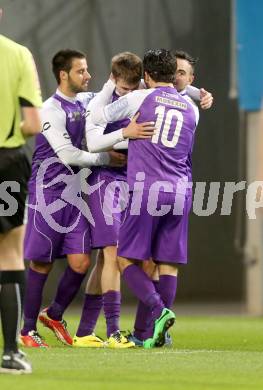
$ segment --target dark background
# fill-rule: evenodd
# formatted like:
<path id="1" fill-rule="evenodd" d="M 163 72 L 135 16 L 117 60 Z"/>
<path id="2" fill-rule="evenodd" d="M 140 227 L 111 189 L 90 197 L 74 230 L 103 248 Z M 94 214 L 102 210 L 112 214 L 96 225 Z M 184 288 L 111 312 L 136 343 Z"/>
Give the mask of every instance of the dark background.
<path id="1" fill-rule="evenodd" d="M 50 66 L 51 58 L 57 50 L 68 47 L 84 50 L 88 55 L 89 68 L 93 78 L 90 87 L 91 91 L 98 90 L 109 75 L 110 58 L 118 52 L 129 50 L 142 56 L 145 50 L 155 47 L 160 47 L 185 50 L 199 59 L 196 69 L 196 86 L 205 88 L 213 93 L 215 100 L 213 108 L 208 111 L 202 111 L 198 130 L 193 158 L 193 173 L 194 181 L 221 182 L 220 200 L 222 198 L 224 182 L 244 180 L 238 164 L 239 148 L 239 116 L 237 102 L 229 99 L 230 79 L 230 47 L 231 9 L 229 0 L 214 1 L 204 0 L 80 0 L 71 1 L 31 0 L 10 0 L 1 2 L 4 12 L 3 20 L 0 26 L 1 33 L 14 39 L 30 48 L 37 62 L 44 99 L 52 94 L 56 87 Z M 242 209 L 235 196 L 231 216 L 220 216 L 221 202 L 215 215 L 204 217 L 190 215 L 189 264 L 181 269 L 178 293 L 178 300 L 219 300 L 238 301 L 243 299 L 244 291 L 242 258 L 235 248 L 235 239 L 243 238 Z M 52 292 L 55 287 L 54 281 L 60 276 L 54 271 L 46 290 Z M 55 266 L 57 270 L 63 267 L 61 262 Z"/>

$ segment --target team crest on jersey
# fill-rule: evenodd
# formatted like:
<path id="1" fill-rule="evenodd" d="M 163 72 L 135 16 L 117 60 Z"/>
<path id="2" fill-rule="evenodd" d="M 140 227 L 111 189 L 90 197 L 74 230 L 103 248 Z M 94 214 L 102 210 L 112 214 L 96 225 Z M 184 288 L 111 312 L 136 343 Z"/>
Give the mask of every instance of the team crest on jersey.
<path id="1" fill-rule="evenodd" d="M 69 118 L 71 122 L 74 121 L 80 121 L 82 119 L 83 115 L 80 111 L 72 111 L 74 112 L 70 112 L 68 115 L 68 119 Z"/>

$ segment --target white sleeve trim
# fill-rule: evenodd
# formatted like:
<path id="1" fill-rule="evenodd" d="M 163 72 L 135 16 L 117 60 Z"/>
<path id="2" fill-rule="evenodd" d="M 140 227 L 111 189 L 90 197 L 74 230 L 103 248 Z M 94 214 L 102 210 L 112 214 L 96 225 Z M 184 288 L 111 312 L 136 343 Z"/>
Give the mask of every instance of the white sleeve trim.
<path id="1" fill-rule="evenodd" d="M 125 139 L 124 141 L 118 142 L 118 143 L 114 145 L 113 149 L 118 151 L 119 150 L 124 149 L 128 149 L 129 139 Z"/>
<path id="2" fill-rule="evenodd" d="M 186 94 L 192 99 L 195 101 L 199 101 L 201 100 L 200 93 L 200 89 L 197 88 L 191 85 L 188 85 L 185 90 Z"/>

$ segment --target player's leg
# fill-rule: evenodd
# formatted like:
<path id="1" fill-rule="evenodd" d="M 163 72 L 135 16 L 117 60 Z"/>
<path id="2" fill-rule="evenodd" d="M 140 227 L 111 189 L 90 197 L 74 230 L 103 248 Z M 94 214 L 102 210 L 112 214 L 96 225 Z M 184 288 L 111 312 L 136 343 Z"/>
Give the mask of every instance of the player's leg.
<path id="1" fill-rule="evenodd" d="M 177 286 L 178 268 L 176 264 L 170 264 L 160 263 L 158 264 L 159 276 L 159 280 L 157 286 L 157 290 L 162 298 L 166 308 L 171 308 L 174 302 L 176 294 Z"/>
<path id="2" fill-rule="evenodd" d="M 152 314 L 149 307 L 145 305 L 142 301 L 138 301 L 134 325 L 134 329 L 133 333 L 129 337 L 129 339 L 134 342 L 138 346 L 143 346 L 144 334 L 149 329 L 152 318 Z M 142 267 L 145 272 L 152 280 L 157 291 L 158 279 L 159 281 L 158 269 L 155 263 L 151 260 L 142 262 Z"/>
<path id="3" fill-rule="evenodd" d="M 31 347 L 47 347 L 47 345 L 37 331 L 37 320 L 41 306 L 44 287 L 48 277 L 49 272 L 51 271 L 54 259 L 58 257 L 61 240 L 61 234 L 53 230 L 43 216 L 37 202 L 36 193 L 29 193 L 28 204 L 32 206 L 27 208 L 27 220 L 24 244 L 24 256 L 25 260 L 30 262 L 27 275 L 27 287 L 25 297 L 24 325 L 21 331 L 20 341 L 26 346 Z M 57 194 L 47 193 L 45 199 L 47 204 L 51 203 L 57 199 Z M 58 222 L 62 211 L 58 211 Z"/>
<path id="4" fill-rule="evenodd" d="M 63 274 L 59 282 L 55 297 L 53 301 L 49 307 L 47 311 L 49 317 L 55 320 L 60 321 L 62 320 L 62 316 L 66 309 L 75 297 L 80 288 L 82 282 L 86 275 L 88 268 L 90 264 L 90 256 L 87 254 L 67 254 L 68 265 Z"/>
<path id="5" fill-rule="evenodd" d="M 103 303 L 104 314 L 105 316 L 107 328 L 107 346 L 111 348 L 127 348 L 134 347 L 134 343 L 129 341 L 125 336 L 121 334 L 119 321 L 120 319 L 121 293 L 120 295 L 120 272 L 118 267 L 117 258 L 117 246 L 110 246 L 103 249 L 104 255 L 104 264 L 102 272 L 102 281 Z"/>
<path id="6" fill-rule="evenodd" d="M 53 263 L 49 263 L 38 261 L 31 261 L 30 264 L 27 275 L 27 286 L 25 295 L 24 308 L 24 323 L 23 327 L 21 331 L 20 340 L 23 345 L 29 347 L 49 347 L 37 331 L 37 322 L 42 302 L 43 293 L 44 287 L 48 277 L 49 273 L 52 269 Z"/>
<path id="7" fill-rule="evenodd" d="M 39 315 L 39 319 L 42 324 L 52 330 L 58 339 L 66 345 L 72 345 L 72 338 L 67 329 L 67 324 L 63 317 L 64 312 L 71 303 L 77 294 L 84 278 L 85 278 L 90 262 L 90 258 L 89 254 L 67 254 L 68 265 L 60 279 L 54 299 L 49 307 L 41 311 Z"/>
<path id="8" fill-rule="evenodd" d="M 112 214 L 112 209 L 109 204 L 109 200 L 115 202 L 118 192 L 112 184 L 115 180 L 114 178 L 102 177 L 100 175 L 93 180 L 101 181 L 103 178 L 104 182 L 99 190 L 91 194 L 88 199 L 88 203 L 95 218 L 95 227 L 91 226 L 91 239 L 93 248 L 103 248 L 104 259 L 101 279 L 101 283 L 103 296 L 103 305 L 107 326 L 108 346 L 115 348 L 126 348 L 134 345 L 129 343 L 125 337 L 120 332 L 119 327 L 120 305 L 120 274 L 117 263 L 116 248 L 119 228 L 122 217 L 121 213 Z M 105 196 L 106 189 L 108 195 Z"/>
<path id="9" fill-rule="evenodd" d="M 140 215 L 133 215 L 129 212 L 128 216 L 121 228 L 119 237 L 118 256 L 119 265 L 125 282 L 135 295 L 141 301 L 150 309 L 152 316 L 153 329 L 149 328 L 149 333 L 148 338 L 154 333 L 154 339 L 151 345 L 153 346 L 157 337 L 157 333 L 164 330 L 167 324 L 172 323 L 174 319 L 174 314 L 168 309 L 164 310 L 165 306 L 160 296 L 156 290 L 153 282 L 145 272 L 135 263 L 134 259 L 141 261 L 146 260 L 152 257 L 152 245 L 156 238 L 155 234 L 158 229 L 159 223 L 159 217 L 154 217 L 148 213 L 147 208 L 149 194 L 146 190 L 142 196 L 141 205 L 141 210 Z M 130 200 L 130 206 L 132 203 L 132 196 Z"/>
<path id="10" fill-rule="evenodd" d="M 173 312 L 164 306 L 164 304 L 159 294 L 158 294 L 152 281 L 144 271 L 130 259 L 122 257 L 118 257 L 120 268 L 124 279 L 126 283 L 131 290 L 137 297 L 140 300 L 151 310 L 153 327 L 149 327 L 149 334 L 145 336 L 147 343 L 144 342 L 144 348 L 150 348 L 157 346 L 160 335 L 163 336 L 169 327 L 173 325 L 175 317 Z"/>
<path id="11" fill-rule="evenodd" d="M 171 308 L 175 299 L 177 287 L 178 264 L 187 264 L 187 250 L 188 228 L 188 218 L 191 206 L 191 193 L 184 195 L 177 194 L 176 198 L 180 205 L 180 211 L 182 208 L 183 212 L 182 215 L 173 215 L 173 209 L 167 214 L 160 218 L 160 222 L 156 231 L 154 243 L 152 249 L 153 257 L 158 265 L 159 281 L 156 287 L 166 307 L 167 308 Z M 163 204 L 173 204 L 173 199 L 176 195 L 171 193 L 172 194 L 163 194 L 159 197 Z M 155 346 L 162 346 L 165 342 L 165 332 L 160 332 L 158 339 L 155 342 Z"/>
<path id="12" fill-rule="evenodd" d="M 100 249 L 97 254 L 96 263 L 92 270 L 87 283 L 86 288 L 84 302 L 80 322 L 76 334 L 73 339 L 73 346 L 80 347 L 103 347 L 104 345 L 102 339 L 95 335 L 94 331 L 102 306 L 101 276 L 103 264 L 103 253 Z"/>
<path id="13" fill-rule="evenodd" d="M 104 313 L 106 321 L 107 329 L 107 337 L 110 337 L 110 335 L 120 330 L 119 328 L 120 306 L 121 297 L 120 294 L 120 274 L 117 262 L 117 250 L 116 246 L 108 246 L 103 249 L 104 257 L 104 263 L 102 271 L 102 276 L 101 281 L 103 297 L 103 305 Z"/>
<path id="14" fill-rule="evenodd" d="M 67 255 L 68 265 L 60 279 L 54 299 L 49 307 L 43 310 L 39 316 L 39 320 L 52 331 L 60 341 L 67 345 L 72 345 L 72 338 L 67 329 L 67 322 L 62 318 L 66 309 L 74 299 L 80 288 L 82 282 L 85 277 L 90 264 L 90 254 L 91 250 L 90 245 L 90 230 L 88 221 L 79 211 L 76 207 L 69 205 L 64 208 L 60 223 L 63 226 L 73 226 L 76 220 L 78 220 L 77 225 L 70 231 L 64 235 L 58 238 L 58 242 L 59 256 Z"/>

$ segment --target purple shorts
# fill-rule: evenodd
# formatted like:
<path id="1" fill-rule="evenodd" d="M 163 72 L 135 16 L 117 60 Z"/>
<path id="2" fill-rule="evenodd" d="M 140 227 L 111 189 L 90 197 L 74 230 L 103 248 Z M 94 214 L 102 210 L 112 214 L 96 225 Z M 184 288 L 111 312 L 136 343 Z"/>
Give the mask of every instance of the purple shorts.
<path id="1" fill-rule="evenodd" d="M 149 191 L 144 191 L 142 197 L 141 206 L 139 211 L 138 202 L 133 201 L 139 193 L 132 192 L 130 197 L 127 217 L 124 221 L 120 230 L 118 246 L 118 256 L 139 260 L 147 260 L 151 258 L 154 260 L 166 263 L 178 263 L 187 264 L 188 222 L 189 214 L 192 203 L 192 199 L 190 191 L 187 195 L 161 192 L 153 197 L 149 198 Z M 166 205 L 166 210 L 161 211 L 161 205 Z M 137 204 L 136 208 L 133 204 Z"/>
<path id="2" fill-rule="evenodd" d="M 126 216 L 128 200 L 128 191 L 127 182 L 116 180 L 112 177 L 101 176 L 99 173 L 92 177 L 92 179 L 89 184 L 94 185 L 102 181 L 104 181 L 102 185 L 98 189 L 88 196 L 88 204 L 95 222 L 95 226 L 90 225 L 91 235 L 91 244 L 92 248 L 103 248 L 109 246 L 116 246 L 118 240 L 119 230 L 123 220 Z"/>
<path id="3" fill-rule="evenodd" d="M 90 253 L 91 249 L 90 242 L 90 224 L 84 215 L 80 212 L 78 208 L 68 203 L 61 209 L 51 214 L 51 217 L 44 213 L 38 210 L 35 193 L 29 195 L 28 203 L 32 207 L 27 207 L 27 212 L 26 231 L 24 241 L 24 258 L 27 260 L 32 260 L 44 262 L 52 262 L 57 258 L 63 257 L 68 254 L 75 254 Z M 47 205 L 53 203 L 60 198 L 59 194 L 49 193 L 45 193 L 45 200 Z"/>

